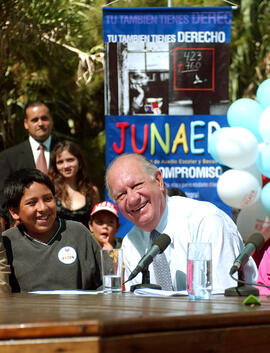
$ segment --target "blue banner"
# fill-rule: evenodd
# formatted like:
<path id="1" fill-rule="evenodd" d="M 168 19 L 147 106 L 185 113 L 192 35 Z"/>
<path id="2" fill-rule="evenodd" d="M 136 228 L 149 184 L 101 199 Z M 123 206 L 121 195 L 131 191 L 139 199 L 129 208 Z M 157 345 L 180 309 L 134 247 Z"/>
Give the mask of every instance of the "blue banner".
<path id="1" fill-rule="evenodd" d="M 232 15 L 230 7 L 196 8 L 198 7 L 187 8 L 175 7 L 167 8 L 145 8 L 104 8 L 103 25 L 103 38 L 104 42 L 135 42 L 133 41 L 148 42 L 200 42 L 204 43 L 209 41 L 214 42 L 230 42 L 231 32 L 231 23 Z"/>
<path id="2" fill-rule="evenodd" d="M 231 21 L 231 7 L 199 8 L 104 8 L 103 22 L 106 64 L 105 75 L 106 154 L 106 167 L 118 154 L 134 152 L 143 154 L 153 162 L 162 172 L 167 188 L 177 188 L 183 190 L 189 197 L 212 202 L 231 215 L 231 210 L 217 196 L 216 187 L 217 181 L 222 172 L 222 168 L 211 156 L 208 151 L 208 142 L 211 135 L 215 130 L 228 125 L 226 114 L 229 105 L 228 94 L 228 80 Z M 125 235 L 132 225 L 121 217 L 120 236 Z"/>

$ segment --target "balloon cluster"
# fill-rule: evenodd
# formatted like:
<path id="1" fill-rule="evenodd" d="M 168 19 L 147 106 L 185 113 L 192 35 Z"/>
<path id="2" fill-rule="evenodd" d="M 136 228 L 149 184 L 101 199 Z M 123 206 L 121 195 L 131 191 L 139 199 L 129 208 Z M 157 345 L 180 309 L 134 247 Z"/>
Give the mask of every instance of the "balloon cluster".
<path id="1" fill-rule="evenodd" d="M 209 140 L 209 151 L 213 158 L 220 164 L 230 168 L 225 171 L 220 177 L 217 184 L 217 192 L 221 200 L 226 204 L 234 208 L 240 209 L 237 219 L 237 226 L 244 240 L 246 240 L 253 232 L 261 232 L 266 238 L 270 238 L 270 183 L 263 183 L 263 181 L 270 177 L 270 78 L 261 83 L 256 92 L 256 100 L 248 98 L 242 98 L 237 100 L 230 105 L 227 114 L 227 119 L 229 127 L 225 127 L 215 131 L 211 136 Z"/>

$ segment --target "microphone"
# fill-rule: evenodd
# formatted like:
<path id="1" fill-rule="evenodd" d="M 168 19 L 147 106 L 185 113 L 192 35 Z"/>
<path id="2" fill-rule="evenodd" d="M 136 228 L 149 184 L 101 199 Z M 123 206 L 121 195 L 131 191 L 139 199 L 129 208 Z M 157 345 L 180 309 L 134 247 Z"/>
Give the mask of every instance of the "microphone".
<path id="1" fill-rule="evenodd" d="M 236 258 L 230 271 L 230 275 L 234 274 L 234 273 L 242 268 L 248 260 L 249 257 L 251 256 L 263 246 L 264 242 L 264 237 L 259 233 L 253 233 L 247 240 L 246 244 L 244 248 L 238 257 Z"/>
<path id="2" fill-rule="evenodd" d="M 156 241 L 153 242 L 151 247 L 147 252 L 141 259 L 136 267 L 131 273 L 128 279 L 125 283 L 131 280 L 136 277 L 139 273 L 144 271 L 151 264 L 153 260 L 156 255 L 161 253 L 167 248 L 171 241 L 170 237 L 167 234 L 163 233 L 154 240 Z"/>

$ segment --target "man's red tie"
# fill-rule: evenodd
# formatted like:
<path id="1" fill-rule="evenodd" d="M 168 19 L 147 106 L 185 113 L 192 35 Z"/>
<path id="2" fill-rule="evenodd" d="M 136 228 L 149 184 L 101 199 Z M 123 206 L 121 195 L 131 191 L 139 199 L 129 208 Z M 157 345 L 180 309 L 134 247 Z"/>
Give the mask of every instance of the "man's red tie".
<path id="1" fill-rule="evenodd" d="M 44 145 L 40 144 L 39 148 L 40 152 L 36 162 L 36 168 L 43 172 L 43 173 L 48 174 L 47 162 L 46 161 L 44 150 Z"/>

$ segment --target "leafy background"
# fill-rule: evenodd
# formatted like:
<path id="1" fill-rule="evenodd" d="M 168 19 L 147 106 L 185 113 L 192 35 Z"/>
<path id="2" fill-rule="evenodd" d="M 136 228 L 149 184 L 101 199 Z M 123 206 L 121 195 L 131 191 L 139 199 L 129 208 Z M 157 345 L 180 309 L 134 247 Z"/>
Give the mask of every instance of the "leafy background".
<path id="1" fill-rule="evenodd" d="M 55 123 L 54 134 L 61 138 L 71 138 L 80 145 L 85 155 L 92 180 L 99 187 L 102 197 L 104 195 L 105 150 L 104 111 L 104 86 L 102 24 L 102 6 L 127 7 L 162 7 L 171 6 L 175 7 L 194 6 L 230 6 L 232 2 L 237 6 L 233 13 L 230 71 L 230 102 L 243 97 L 255 98 L 257 88 L 261 82 L 270 76 L 270 54 L 268 50 L 270 46 L 270 5 L 268 0 L 258 1 L 254 0 L 230 1 L 173 0 L 169 1 L 147 0 L 123 0 L 119 1 L 83 0 L 2 0 L 0 4 L 0 150 L 11 146 L 25 139 L 27 135 L 23 127 L 23 107 L 29 100 L 40 99 L 50 103 Z"/>

